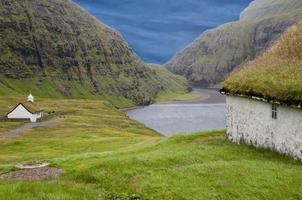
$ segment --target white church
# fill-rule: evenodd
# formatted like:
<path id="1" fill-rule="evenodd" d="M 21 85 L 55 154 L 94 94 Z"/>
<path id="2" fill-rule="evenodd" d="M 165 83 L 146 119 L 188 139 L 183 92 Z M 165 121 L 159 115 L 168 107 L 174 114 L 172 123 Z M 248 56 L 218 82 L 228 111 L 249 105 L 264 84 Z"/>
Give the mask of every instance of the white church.
<path id="1" fill-rule="evenodd" d="M 30 120 L 30 122 L 37 122 L 37 120 L 43 117 L 43 112 L 34 102 L 34 98 L 32 94 L 30 93 L 28 97 L 26 102 L 22 103 L 20 103 L 12 110 L 7 114 L 7 118 L 10 119 L 19 119 Z"/>

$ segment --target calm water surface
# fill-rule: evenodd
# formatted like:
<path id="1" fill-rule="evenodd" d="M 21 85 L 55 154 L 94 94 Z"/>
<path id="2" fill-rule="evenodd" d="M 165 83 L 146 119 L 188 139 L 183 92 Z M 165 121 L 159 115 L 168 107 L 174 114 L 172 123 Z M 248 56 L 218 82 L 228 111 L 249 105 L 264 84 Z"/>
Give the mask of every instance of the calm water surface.
<path id="1" fill-rule="evenodd" d="M 132 110 L 125 112 L 130 118 L 134 119 L 159 132 L 166 136 L 170 136 L 177 133 L 183 133 L 208 130 L 223 129 L 225 128 L 225 103 L 217 104 L 156 104 L 146 107 Z"/>

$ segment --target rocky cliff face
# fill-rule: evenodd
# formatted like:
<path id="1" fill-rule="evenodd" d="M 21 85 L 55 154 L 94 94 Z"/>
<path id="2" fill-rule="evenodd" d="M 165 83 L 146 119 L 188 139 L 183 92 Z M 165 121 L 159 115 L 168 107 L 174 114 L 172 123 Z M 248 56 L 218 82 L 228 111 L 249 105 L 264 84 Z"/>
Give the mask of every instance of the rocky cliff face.
<path id="1" fill-rule="evenodd" d="M 50 88 L 54 91 L 65 96 L 71 97 L 78 96 L 85 98 L 85 94 L 89 94 L 97 96 L 109 95 L 112 96 L 119 96 L 127 98 L 138 104 L 146 104 L 152 102 L 157 93 L 160 91 L 162 86 L 157 81 L 159 78 L 155 72 L 142 62 L 117 32 L 99 21 L 69 0 L 0 0 L 0 71 L 1 75 L 0 80 L 1 87 L 6 87 L 12 90 L 19 89 L 16 85 L 12 86 L 8 83 L 14 80 L 23 80 L 24 84 L 30 82 L 38 88 Z M 32 89 L 23 87 L 24 91 Z M 76 83 L 78 88 L 74 87 Z"/>
<path id="2" fill-rule="evenodd" d="M 286 29 L 294 24 L 302 17 L 302 0 L 254 0 L 246 10 L 242 12 L 240 21 L 223 25 L 217 28 L 204 33 L 189 46 L 169 61 L 166 65 L 167 68 L 176 74 L 185 75 L 190 82 L 195 85 L 204 86 L 214 85 L 222 81 L 238 66 L 254 58 L 274 43 Z"/>

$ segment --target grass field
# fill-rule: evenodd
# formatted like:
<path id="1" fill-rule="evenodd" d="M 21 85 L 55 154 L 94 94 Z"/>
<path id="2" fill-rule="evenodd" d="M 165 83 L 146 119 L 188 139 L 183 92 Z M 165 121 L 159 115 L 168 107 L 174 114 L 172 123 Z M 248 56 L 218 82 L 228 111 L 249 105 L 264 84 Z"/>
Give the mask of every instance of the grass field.
<path id="1" fill-rule="evenodd" d="M 60 83 L 56 83 L 55 81 L 44 81 L 43 84 L 36 84 L 36 80 L 18 80 L 8 79 L 0 75 L 0 96 L 0 100 L 9 96 L 21 96 L 26 97 L 29 92 L 29 88 L 34 96 L 44 98 L 59 99 L 63 100 L 64 99 L 84 99 L 99 100 L 103 100 L 108 101 L 118 108 L 122 108 L 134 106 L 135 104 L 134 102 L 121 96 L 99 95 L 94 95 L 84 86 L 80 84 L 75 81 L 67 82 L 64 84 L 72 84 L 72 96 L 65 96 L 56 90 L 56 86 L 57 88 Z M 23 101 L 25 100 L 21 99 Z M 1 112 L 1 107 L 0 110 Z"/>
<path id="2" fill-rule="evenodd" d="M 34 129 L 21 136 L 0 141 L 0 173 L 5 173 L 14 169 L 14 165 L 19 162 L 34 161 L 46 161 L 57 167 L 62 168 L 65 173 L 59 178 L 55 180 L 31 181 L 18 181 L 0 180 L 0 199 L 47 199 L 56 200 L 77 199 L 81 200 L 132 199 L 136 196 L 141 199 L 172 200 L 231 199 L 302 199 L 302 164 L 291 159 L 269 151 L 233 144 L 224 139 L 224 131 L 209 132 L 175 136 L 170 138 L 165 138 L 153 131 L 131 120 L 104 101 L 88 100 L 56 100 L 40 99 L 36 102 L 47 111 L 65 111 L 66 115 L 59 115 L 54 118 L 63 118 L 64 122 L 56 127 Z M 1 98 L 0 113 L 11 101 L 19 101 L 15 98 L 9 99 Z"/>
<path id="3" fill-rule="evenodd" d="M 202 98 L 201 94 L 197 92 L 193 92 L 187 93 L 183 92 L 167 91 L 163 91 L 161 92 L 160 92 L 156 100 L 157 103 L 169 102 L 174 101 L 190 101 L 197 100 Z"/>
<path id="4" fill-rule="evenodd" d="M 133 101 L 124 97 L 115 95 L 112 96 L 108 95 L 94 95 L 82 85 L 74 81 L 67 84 L 72 84 L 72 96 L 65 96 L 57 91 L 56 88 L 59 83 L 48 81 L 44 81 L 42 85 L 37 85 L 35 81 L 29 80 L 17 80 L 7 79 L 0 75 L 0 97 L 15 96 L 22 96 L 26 97 L 28 94 L 28 88 L 30 88 L 33 95 L 44 98 L 61 99 L 80 99 L 101 100 L 108 101 L 112 104 L 117 108 L 127 108 L 132 107 L 136 105 Z M 162 66 L 152 65 L 152 69 L 157 75 L 160 79 L 160 83 L 163 87 L 154 98 L 154 101 L 159 102 L 170 101 L 176 98 L 187 98 L 184 100 L 195 98 L 197 97 L 188 93 L 188 86 L 186 80 L 182 77 L 173 74 L 166 69 L 165 70 Z"/>

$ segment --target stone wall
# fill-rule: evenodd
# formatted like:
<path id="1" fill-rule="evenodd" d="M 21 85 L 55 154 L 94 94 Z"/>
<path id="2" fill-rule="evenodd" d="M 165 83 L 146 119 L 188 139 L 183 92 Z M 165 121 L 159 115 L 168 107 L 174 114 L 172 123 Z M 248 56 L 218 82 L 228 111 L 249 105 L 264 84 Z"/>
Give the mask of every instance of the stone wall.
<path id="1" fill-rule="evenodd" d="M 244 143 L 259 147 L 269 148 L 291 156 L 302 161 L 302 110 L 278 105 L 277 109 L 278 111 L 278 119 L 272 119 L 272 104 L 242 97 L 231 96 L 227 96 L 226 106 L 227 124 L 227 136 L 230 141 L 238 143 Z"/>

